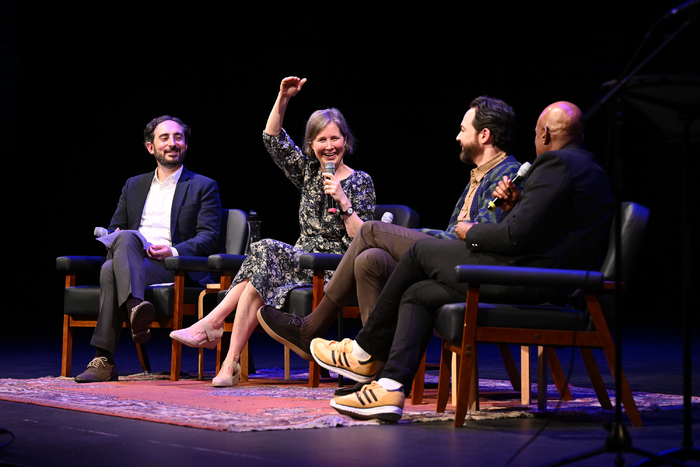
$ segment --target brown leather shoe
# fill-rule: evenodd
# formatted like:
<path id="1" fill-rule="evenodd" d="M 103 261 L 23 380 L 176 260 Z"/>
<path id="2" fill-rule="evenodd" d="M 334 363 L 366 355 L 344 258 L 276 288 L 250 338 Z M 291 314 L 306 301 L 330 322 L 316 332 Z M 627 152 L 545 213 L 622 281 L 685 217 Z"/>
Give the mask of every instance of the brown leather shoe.
<path id="1" fill-rule="evenodd" d="M 311 361 L 312 357 L 309 350 L 310 343 L 304 340 L 301 336 L 300 327 L 303 322 L 303 318 L 293 313 L 286 313 L 271 306 L 262 306 L 257 313 L 259 322 L 265 331 L 273 338 L 277 341 L 288 347 L 297 354 L 306 360 Z"/>
<path id="2" fill-rule="evenodd" d="M 130 311 L 130 322 L 133 341 L 138 344 L 147 342 L 151 338 L 151 333 L 149 328 L 152 322 L 154 321 L 156 312 L 154 307 L 149 301 L 143 301 Z"/>
<path id="3" fill-rule="evenodd" d="M 107 363 L 107 357 L 95 357 L 88 365 L 86 371 L 75 377 L 75 382 L 81 383 L 105 382 L 110 381 L 118 381 L 118 376 L 115 363 L 111 365 Z"/>

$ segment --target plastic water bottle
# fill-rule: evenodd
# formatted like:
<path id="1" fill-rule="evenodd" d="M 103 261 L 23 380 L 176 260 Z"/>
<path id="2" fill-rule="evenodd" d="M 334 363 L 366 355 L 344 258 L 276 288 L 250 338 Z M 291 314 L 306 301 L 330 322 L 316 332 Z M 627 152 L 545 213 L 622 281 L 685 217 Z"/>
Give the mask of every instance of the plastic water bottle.
<path id="1" fill-rule="evenodd" d="M 249 233 L 247 246 L 246 247 L 246 255 L 250 253 L 250 246 L 251 244 L 261 240 L 261 222 L 260 218 L 255 211 L 250 210 L 247 221 L 248 225 L 248 233 Z"/>
<path id="2" fill-rule="evenodd" d="M 394 218 L 392 213 L 390 212 L 385 212 L 382 216 L 381 221 L 389 224 L 393 223 Z"/>

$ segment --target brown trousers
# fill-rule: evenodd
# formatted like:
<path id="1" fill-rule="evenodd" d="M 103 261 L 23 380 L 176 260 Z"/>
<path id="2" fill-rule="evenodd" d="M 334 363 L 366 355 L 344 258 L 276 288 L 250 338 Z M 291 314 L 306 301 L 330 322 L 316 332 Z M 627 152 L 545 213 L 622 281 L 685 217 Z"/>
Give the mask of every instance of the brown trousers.
<path id="1" fill-rule="evenodd" d="M 417 239 L 433 237 L 415 230 L 379 221 L 369 221 L 364 223 L 343 257 L 331 280 L 325 287 L 325 294 L 338 306 L 344 306 L 357 294 L 361 317 L 363 325 L 376 304 L 387 280 L 403 255 Z"/>

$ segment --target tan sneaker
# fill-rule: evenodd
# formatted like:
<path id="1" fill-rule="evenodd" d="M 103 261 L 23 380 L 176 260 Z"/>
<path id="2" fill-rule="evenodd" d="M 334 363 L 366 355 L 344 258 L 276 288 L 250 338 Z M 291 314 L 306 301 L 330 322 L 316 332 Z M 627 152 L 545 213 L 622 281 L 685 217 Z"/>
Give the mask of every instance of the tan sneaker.
<path id="1" fill-rule="evenodd" d="M 377 419 L 392 422 L 396 422 L 402 418 L 405 396 L 402 388 L 390 391 L 373 381 L 372 383 L 364 386 L 361 390 L 351 394 L 333 399 L 330 404 L 337 412 L 359 419 Z"/>
<path id="2" fill-rule="evenodd" d="M 316 338 L 311 341 L 310 349 L 312 355 L 320 366 L 356 381 L 366 383 L 372 381 L 376 373 L 377 367 L 376 361 L 371 357 L 367 360 L 361 361 L 357 359 L 351 354 L 354 340 L 346 339 L 340 342 L 334 341 L 328 341 L 320 338 Z"/>

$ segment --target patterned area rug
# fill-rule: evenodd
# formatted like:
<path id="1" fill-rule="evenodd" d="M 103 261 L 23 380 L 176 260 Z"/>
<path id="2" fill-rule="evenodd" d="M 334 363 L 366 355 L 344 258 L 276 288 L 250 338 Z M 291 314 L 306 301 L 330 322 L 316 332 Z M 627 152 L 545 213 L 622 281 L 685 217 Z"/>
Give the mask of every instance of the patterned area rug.
<path id="1" fill-rule="evenodd" d="M 187 375 L 177 382 L 171 382 L 167 373 L 145 373 L 120 377 L 118 382 L 87 384 L 78 384 L 69 378 L 48 377 L 30 380 L 0 379 L 0 399 L 79 411 L 199 428 L 233 432 L 324 428 L 344 426 L 377 425 L 380 421 L 360 421 L 337 413 L 328 403 L 338 385 L 336 381 L 324 380 L 319 388 L 309 388 L 303 385 L 309 373 L 295 372 L 290 380 L 284 380 L 281 370 L 260 370 L 247 382 L 231 388 L 212 388 L 209 380 L 199 381 Z M 592 389 L 570 387 L 574 400 L 559 404 L 555 385 L 548 387 L 549 402 L 547 412 L 538 412 L 535 406 L 520 405 L 520 396 L 506 381 L 480 380 L 480 411 L 468 413 L 467 420 L 526 417 L 549 415 L 556 410 L 557 416 L 612 413 L 601 408 Z M 454 410 L 449 402 L 445 414 L 435 413 L 436 377 L 428 375 L 426 379 L 426 396 L 422 405 L 411 405 L 408 400 L 400 423 L 432 422 L 454 420 Z M 635 392 L 634 396 L 640 411 L 681 409 L 682 396 Z M 693 406 L 700 406 L 700 398 L 693 398 Z"/>

